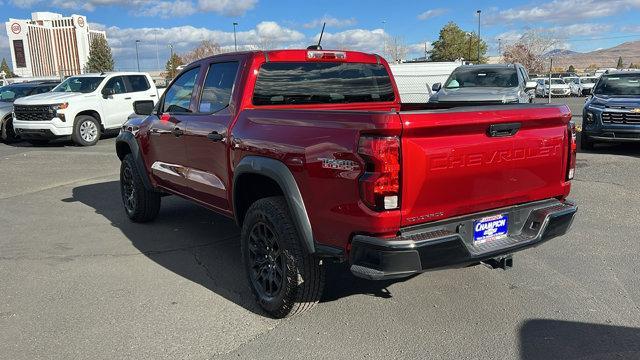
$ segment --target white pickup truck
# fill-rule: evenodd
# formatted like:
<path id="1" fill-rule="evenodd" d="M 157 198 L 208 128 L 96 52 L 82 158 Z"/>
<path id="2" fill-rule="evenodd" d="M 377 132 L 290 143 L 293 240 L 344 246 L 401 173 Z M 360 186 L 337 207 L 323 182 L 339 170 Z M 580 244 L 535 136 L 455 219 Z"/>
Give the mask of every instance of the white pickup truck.
<path id="1" fill-rule="evenodd" d="M 16 134 L 25 140 L 34 144 L 43 144 L 54 138 L 70 137 L 77 144 L 83 146 L 95 145 L 99 139 L 101 134 L 108 130 L 120 128 L 132 111 L 133 101 L 152 100 L 157 103 L 159 95 L 154 83 L 148 74 L 132 72 L 111 72 L 113 73 L 87 74 L 69 77 L 50 92 L 17 99 L 14 104 L 13 123 Z"/>

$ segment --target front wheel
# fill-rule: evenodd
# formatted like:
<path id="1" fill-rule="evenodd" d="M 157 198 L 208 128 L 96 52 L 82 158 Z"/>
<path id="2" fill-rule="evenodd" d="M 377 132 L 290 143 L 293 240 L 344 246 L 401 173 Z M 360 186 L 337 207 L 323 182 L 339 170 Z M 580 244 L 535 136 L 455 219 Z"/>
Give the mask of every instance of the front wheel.
<path id="1" fill-rule="evenodd" d="M 0 129 L 0 135 L 2 139 L 5 143 L 12 143 L 17 141 L 18 139 L 12 124 L 12 119 L 11 117 L 7 117 L 2 121 Z"/>
<path id="2" fill-rule="evenodd" d="M 157 192 L 148 190 L 144 185 L 142 178 L 137 168 L 132 154 L 126 154 L 121 163 L 120 177 L 121 195 L 126 214 L 134 222 L 148 222 L 154 220 L 157 216 L 159 212 L 161 204 L 161 195 Z"/>
<path id="3" fill-rule="evenodd" d="M 303 246 L 290 214 L 284 197 L 270 197 L 261 199 L 252 204 L 247 213 L 243 224 L 241 238 L 241 251 L 250 286 L 258 303 L 267 313 L 276 318 L 292 316 L 310 309 L 320 300 L 324 286 L 325 270 L 319 258 L 307 252 Z"/>
<path id="4" fill-rule="evenodd" d="M 94 117 L 86 115 L 81 115 L 75 118 L 73 131 L 72 135 L 72 139 L 74 143 L 80 146 L 91 146 L 95 145 L 98 141 L 100 137 L 101 128 L 99 123 Z"/>

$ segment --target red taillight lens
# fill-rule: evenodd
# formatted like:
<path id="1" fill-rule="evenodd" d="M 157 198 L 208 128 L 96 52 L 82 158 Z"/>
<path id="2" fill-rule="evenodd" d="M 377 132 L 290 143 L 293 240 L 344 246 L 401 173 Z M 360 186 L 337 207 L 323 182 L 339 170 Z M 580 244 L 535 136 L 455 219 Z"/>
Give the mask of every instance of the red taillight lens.
<path id="1" fill-rule="evenodd" d="M 335 51 L 308 51 L 307 54 L 307 58 L 310 60 L 345 60 L 346 58 L 346 54 L 345 52 Z"/>
<path id="2" fill-rule="evenodd" d="M 372 209 L 377 210 L 390 210 L 399 208 L 400 174 L 400 141 L 398 137 L 386 137 L 364 136 L 360 138 L 358 152 L 366 164 L 364 173 L 360 178 L 360 194 L 363 202 Z"/>
<path id="3" fill-rule="evenodd" d="M 570 121 L 568 125 L 569 149 L 569 155 L 566 179 L 571 181 L 574 177 L 576 165 L 577 141 L 576 127 L 574 122 Z"/>

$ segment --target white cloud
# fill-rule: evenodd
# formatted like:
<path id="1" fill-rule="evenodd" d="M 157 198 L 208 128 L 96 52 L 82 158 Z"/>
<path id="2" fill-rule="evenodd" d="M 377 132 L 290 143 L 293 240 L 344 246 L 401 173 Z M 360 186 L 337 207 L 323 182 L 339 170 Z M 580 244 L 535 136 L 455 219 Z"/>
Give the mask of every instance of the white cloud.
<path id="1" fill-rule="evenodd" d="M 225 31 L 189 26 L 180 26 L 168 28 L 122 28 L 114 26 L 109 27 L 96 23 L 90 23 L 91 28 L 106 31 L 108 41 L 111 47 L 118 68 L 125 70 L 134 68 L 135 54 L 135 40 L 140 40 L 139 47 L 142 69 L 156 68 L 156 50 L 160 53 L 160 62 L 163 67 L 169 55 L 168 44 L 173 44 L 175 53 L 183 53 L 195 48 L 202 40 L 209 40 L 219 44 L 223 50 L 232 51 L 234 47 L 234 36 L 232 31 Z M 286 48 L 296 44 L 303 48 L 305 38 L 304 34 L 292 29 L 284 27 L 273 21 L 265 21 L 258 24 L 253 29 L 237 32 L 237 42 L 240 49 L 251 49 L 267 47 L 272 48 Z"/>
<path id="2" fill-rule="evenodd" d="M 611 31 L 612 26 L 608 24 L 590 23 L 584 23 L 580 24 L 574 24 L 562 26 L 557 26 L 546 29 L 551 33 L 554 34 L 558 37 L 564 38 L 578 36 L 583 36 L 601 34 Z"/>
<path id="3" fill-rule="evenodd" d="M 254 8 L 258 0 L 198 0 L 198 7 L 200 10 L 214 12 L 224 15 L 229 16 L 239 16 Z"/>
<path id="4" fill-rule="evenodd" d="M 485 17 L 488 23 L 509 22 L 524 21 L 530 23 L 539 21 L 548 22 L 557 22 L 570 20 L 607 17 L 618 13 L 627 10 L 640 7 L 640 0 L 611 0 L 607 1 L 597 0 L 553 0 L 535 5 L 512 8 L 505 10 L 492 9 Z"/>
<path id="5" fill-rule="evenodd" d="M 640 33 L 640 25 L 629 25 L 627 26 L 623 26 L 621 29 L 622 32 L 631 33 Z"/>
<path id="6" fill-rule="evenodd" d="M 417 18 L 421 20 L 425 20 L 442 15 L 448 11 L 448 9 L 441 8 L 437 8 L 435 9 L 431 9 L 424 12 L 418 15 Z"/>
<path id="7" fill-rule="evenodd" d="M 352 26 L 356 24 L 357 22 L 355 18 L 343 19 L 336 18 L 329 15 L 326 15 L 321 18 L 316 19 L 303 25 L 303 27 L 311 29 L 316 28 L 321 28 L 324 22 L 330 28 L 339 28 Z"/>
<path id="8" fill-rule="evenodd" d="M 175 0 L 54 0 L 47 4 L 57 8 L 72 10 L 80 9 L 86 11 L 94 11 L 98 8 L 106 6 L 118 6 L 131 9 L 131 14 L 141 16 L 158 16 L 163 18 L 174 17 L 182 17 L 194 14 L 198 11 L 211 12 L 230 17 L 235 16 L 240 16 L 254 8 L 258 0 L 196 0 Z M 11 0 L 14 5 L 23 8 L 32 8 L 36 6 L 44 4 L 46 0 Z"/>
<path id="9" fill-rule="evenodd" d="M 364 29 L 353 29 L 335 33 L 330 33 L 326 32 L 323 36 L 322 44 L 325 49 L 343 49 L 358 50 L 368 52 L 380 52 L 388 36 L 383 29 L 366 30 Z M 314 36 L 314 42 L 318 41 L 319 33 Z"/>

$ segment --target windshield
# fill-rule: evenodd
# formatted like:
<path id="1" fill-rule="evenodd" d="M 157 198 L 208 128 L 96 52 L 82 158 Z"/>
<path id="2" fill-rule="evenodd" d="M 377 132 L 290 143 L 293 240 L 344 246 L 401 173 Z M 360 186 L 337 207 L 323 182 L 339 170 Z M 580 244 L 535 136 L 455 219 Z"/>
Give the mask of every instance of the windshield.
<path id="1" fill-rule="evenodd" d="M 30 95 L 33 89 L 33 88 L 26 86 L 14 86 L 8 85 L 10 86 L 6 86 L 0 87 L 0 101 L 5 102 L 12 102 L 16 99 L 22 97 Z"/>
<path id="2" fill-rule="evenodd" d="M 554 85 L 566 85 L 566 83 L 561 79 L 551 79 L 551 84 Z"/>
<path id="3" fill-rule="evenodd" d="M 588 84 L 595 83 L 597 79 L 595 78 L 581 78 L 581 83 L 586 84 Z"/>
<path id="4" fill-rule="evenodd" d="M 54 92 L 74 92 L 89 93 L 95 91 L 105 77 L 70 77 L 63 82 L 52 90 Z"/>
<path id="5" fill-rule="evenodd" d="M 635 73 L 633 74 L 625 74 L 603 75 L 598 82 L 594 90 L 594 94 L 605 95 L 640 95 L 640 73 Z"/>
<path id="6" fill-rule="evenodd" d="M 569 84 L 572 83 L 578 83 L 579 81 L 577 77 L 566 77 L 568 78 L 564 78 L 565 83 Z"/>
<path id="7" fill-rule="evenodd" d="M 449 89 L 467 87 L 514 87 L 518 86 L 518 78 L 515 68 L 457 68 L 450 76 L 444 87 Z"/>

